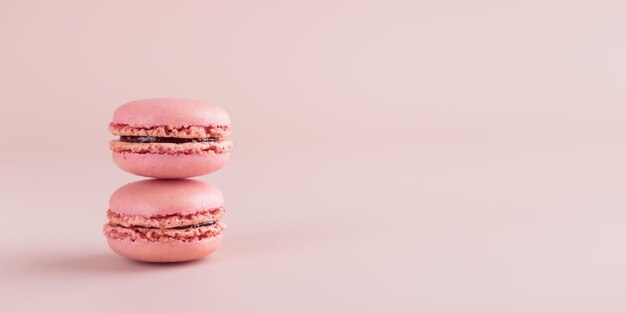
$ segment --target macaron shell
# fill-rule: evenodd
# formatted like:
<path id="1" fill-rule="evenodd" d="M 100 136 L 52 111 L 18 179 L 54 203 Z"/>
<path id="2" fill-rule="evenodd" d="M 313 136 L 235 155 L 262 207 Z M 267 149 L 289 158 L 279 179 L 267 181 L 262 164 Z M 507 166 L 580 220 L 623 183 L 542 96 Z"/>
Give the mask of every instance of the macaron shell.
<path id="1" fill-rule="evenodd" d="M 120 255 L 134 260 L 146 262 L 179 262 L 195 260 L 205 257 L 214 252 L 218 249 L 222 242 L 222 234 L 211 239 L 198 241 L 188 242 L 174 241 L 156 242 L 123 240 L 119 240 L 107 238 L 107 243 L 114 252 Z"/>
<path id="2" fill-rule="evenodd" d="M 124 171 L 140 176 L 165 179 L 178 179 L 204 175 L 221 169 L 229 161 L 229 152 L 219 153 L 193 154 L 180 154 L 176 155 L 166 154 L 149 154 L 123 153 L 113 152 L 113 162 Z"/>
<path id="3" fill-rule="evenodd" d="M 161 125 L 166 125 L 174 127 L 179 127 L 195 125 L 201 126 L 220 125 L 230 125 L 230 118 L 226 111 L 218 106 L 200 101 L 169 98 L 156 98 L 154 99 L 145 99 L 133 101 L 120 106 L 114 113 L 112 123 L 117 124 L 124 124 L 133 127 L 151 127 Z"/>
<path id="4" fill-rule="evenodd" d="M 214 185 L 197 180 L 186 179 L 182 180 L 157 180 L 149 179 L 126 184 L 115 191 L 111 196 L 109 202 L 109 208 L 112 212 L 132 216 L 142 216 L 147 217 L 158 216 L 162 216 L 174 214 L 188 214 L 223 207 L 224 205 L 224 200 L 222 192 Z"/>

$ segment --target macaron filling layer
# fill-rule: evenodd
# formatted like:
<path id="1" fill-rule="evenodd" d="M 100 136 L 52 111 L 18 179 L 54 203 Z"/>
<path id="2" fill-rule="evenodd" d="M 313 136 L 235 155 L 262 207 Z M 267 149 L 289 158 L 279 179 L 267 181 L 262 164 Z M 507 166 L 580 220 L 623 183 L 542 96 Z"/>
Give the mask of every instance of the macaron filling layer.
<path id="1" fill-rule="evenodd" d="M 179 213 L 164 215 L 143 216 L 139 215 L 130 215 L 118 213 L 110 210 L 107 211 L 107 218 L 111 224 L 119 225 L 125 227 L 136 227 L 141 226 L 147 228 L 174 228 L 182 226 L 199 224 L 219 220 L 224 216 L 226 210 L 222 207 L 221 207 L 184 214 L 185 213 Z"/>
<path id="2" fill-rule="evenodd" d="M 219 141 L 221 138 L 215 138 L 211 137 L 205 138 L 185 138 L 165 137 L 143 136 L 120 136 L 119 140 L 123 142 L 142 143 L 178 143 L 178 144 L 182 143 L 197 142 L 212 142 Z"/>
<path id="3" fill-rule="evenodd" d="M 180 213 L 165 215 L 144 216 L 138 215 L 127 215 L 108 210 L 107 215 L 109 222 L 104 225 L 104 233 L 109 239 L 143 240 L 151 242 L 161 242 L 170 240 L 188 242 L 208 239 L 222 233 L 224 226 L 219 220 L 225 214 L 225 209 L 221 207 L 186 214 Z"/>
<path id="4" fill-rule="evenodd" d="M 213 225 L 217 223 L 217 221 L 206 221 L 208 222 L 198 223 L 199 224 L 186 225 L 178 226 L 170 228 L 171 229 L 186 229 L 195 228 Z M 113 226 L 117 226 L 125 228 L 132 228 L 151 229 L 160 229 L 159 227 L 143 226 L 125 226 L 117 224 L 110 224 Z"/>
<path id="5" fill-rule="evenodd" d="M 137 227 L 125 227 L 118 225 L 109 223 L 104 225 L 104 233 L 108 238 L 116 240 L 126 240 L 135 241 L 139 240 L 151 242 L 162 242 L 171 241 L 190 242 L 211 239 L 223 233 L 224 226 L 220 221 L 215 221 L 208 225 L 188 226 L 182 229 L 176 228 L 146 228 L 141 226 Z"/>
<path id="6" fill-rule="evenodd" d="M 231 132 L 231 127 L 228 125 L 216 125 L 202 126 L 198 125 L 176 126 L 163 125 L 147 126 L 132 125 L 115 123 L 111 123 L 108 128 L 112 134 L 119 136 L 139 136 L 162 137 L 189 138 L 225 138 L 229 136 Z"/>

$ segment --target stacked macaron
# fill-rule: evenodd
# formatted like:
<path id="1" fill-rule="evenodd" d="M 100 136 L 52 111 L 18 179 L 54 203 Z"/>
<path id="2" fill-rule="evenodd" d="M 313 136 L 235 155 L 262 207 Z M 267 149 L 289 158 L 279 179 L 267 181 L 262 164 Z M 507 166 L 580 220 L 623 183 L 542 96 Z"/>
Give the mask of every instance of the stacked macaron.
<path id="1" fill-rule="evenodd" d="M 213 185 L 185 178 L 212 173 L 227 164 L 232 143 L 228 138 L 230 134 L 230 120 L 228 114 L 220 107 L 197 101 L 177 99 L 146 99 L 126 103 L 115 111 L 109 130 L 119 138 L 110 142 L 114 162 L 122 169 L 133 174 L 154 178 L 128 184 L 120 188 L 111 196 L 107 215 L 109 222 L 104 225 L 104 233 L 112 250 L 120 255 L 136 260 L 151 262 L 175 262 L 192 260 L 204 257 L 215 251 L 221 243 L 224 226 L 220 221 L 225 211 L 222 192 Z"/>

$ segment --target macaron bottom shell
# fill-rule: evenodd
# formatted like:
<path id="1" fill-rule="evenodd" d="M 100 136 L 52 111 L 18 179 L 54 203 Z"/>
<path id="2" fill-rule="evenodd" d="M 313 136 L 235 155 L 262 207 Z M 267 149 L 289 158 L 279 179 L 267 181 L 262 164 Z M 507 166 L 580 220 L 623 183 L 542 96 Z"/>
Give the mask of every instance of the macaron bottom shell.
<path id="1" fill-rule="evenodd" d="M 113 160 L 116 165 L 125 171 L 137 175 L 147 177 L 167 179 L 178 179 L 204 175 L 221 169 L 229 160 L 229 152 L 219 153 L 189 154 L 158 154 L 144 153 L 146 154 L 113 152 Z"/>
<path id="2" fill-rule="evenodd" d="M 222 242 L 223 237 L 220 233 L 220 235 L 207 239 L 189 242 L 179 241 L 174 240 L 153 242 L 144 240 L 115 239 L 107 238 L 107 242 L 110 248 L 116 253 L 124 257 L 138 261 L 163 263 L 172 262 L 184 262 L 203 258 L 215 252 L 220 246 Z"/>

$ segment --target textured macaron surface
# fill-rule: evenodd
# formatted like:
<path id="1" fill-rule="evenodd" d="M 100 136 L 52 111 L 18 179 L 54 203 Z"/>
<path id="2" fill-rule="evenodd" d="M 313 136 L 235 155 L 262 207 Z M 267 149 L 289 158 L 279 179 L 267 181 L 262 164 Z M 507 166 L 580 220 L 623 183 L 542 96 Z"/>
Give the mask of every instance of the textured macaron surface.
<path id="1" fill-rule="evenodd" d="M 186 179 L 178 180 L 156 180 L 148 179 L 126 184 L 115 191 L 111 196 L 109 200 L 109 210 L 115 213 L 130 216 L 142 216 L 146 217 L 165 216 L 173 214 L 188 214 L 207 211 L 224 207 L 224 200 L 222 192 L 214 185 L 197 180 Z"/>
<path id="2" fill-rule="evenodd" d="M 183 129 L 189 126 L 201 126 L 205 127 L 214 126 L 220 126 L 225 127 L 230 126 L 230 118 L 226 111 L 218 106 L 200 101 L 169 98 L 155 98 L 153 99 L 145 99 L 129 102 L 119 107 L 115 112 L 111 124 L 122 126 L 126 125 L 135 128 L 144 128 L 148 129 L 160 126 L 167 126 L 171 129 Z"/>
<path id="3" fill-rule="evenodd" d="M 175 241 L 180 241 L 187 242 L 204 240 L 209 239 L 222 234 L 224 227 L 222 223 L 218 221 L 214 221 L 186 227 L 164 228 L 159 228 L 139 226 L 131 226 L 127 227 L 111 223 L 104 224 L 104 233 L 107 238 L 117 240 L 132 240 L 130 241 L 143 240 L 152 242 Z"/>
<path id="4" fill-rule="evenodd" d="M 128 258 L 140 261 L 149 262 L 179 262 L 193 260 L 202 258 L 216 251 L 222 243 L 222 235 L 218 235 L 210 239 L 197 241 L 184 241 L 166 240 L 168 241 L 125 240 L 107 239 L 107 242 L 113 251 Z"/>
<path id="5" fill-rule="evenodd" d="M 230 119 L 227 113 L 220 107 L 199 101 L 178 99 L 159 98 L 139 100 L 124 104 L 115 111 L 113 119 L 109 126 L 111 133 L 121 137 L 110 142 L 110 149 L 115 153 L 156 154 L 192 154 L 225 153 L 229 151 L 232 146 L 232 142 L 226 138 L 230 135 Z"/>
<path id="6" fill-rule="evenodd" d="M 177 154 L 123 153 L 113 152 L 113 160 L 116 165 L 127 172 L 137 175 L 156 178 L 171 179 L 190 178 L 188 177 L 198 176 L 213 172 L 223 167 L 229 161 L 229 153 Z"/>
<path id="7" fill-rule="evenodd" d="M 109 209 L 107 213 L 108 221 L 103 230 L 107 238 L 114 240 L 123 240 L 157 242 L 172 241 L 191 242 L 211 239 L 222 234 L 224 226 L 219 220 L 225 213 L 223 198 L 221 191 L 214 186 L 197 180 L 145 180 L 128 184 L 115 191 L 109 200 Z"/>
<path id="8" fill-rule="evenodd" d="M 117 140 L 110 141 L 110 149 L 115 152 L 121 153 L 152 154 L 168 154 L 172 155 L 187 154 L 207 154 L 214 153 L 219 154 L 228 152 L 232 146 L 232 142 L 229 140 L 224 140 L 208 142 L 196 142 L 176 143 L 150 142 L 146 143 L 128 142 Z"/>
<path id="9" fill-rule="evenodd" d="M 112 122 L 108 127 L 112 134 L 120 136 L 145 136 L 162 137 L 185 138 L 225 138 L 229 136 L 231 132 L 230 125 L 192 126 L 178 126 L 162 125 L 147 127 L 131 126 L 127 124 L 118 124 Z"/>
<path id="10" fill-rule="evenodd" d="M 177 213 L 165 215 L 156 215 L 148 217 L 139 215 L 127 215 L 118 213 L 108 210 L 107 215 L 109 223 L 125 227 L 163 228 L 180 228 L 189 226 L 205 224 L 211 222 L 216 221 L 223 217 L 225 213 L 225 209 L 222 207 L 214 209 L 185 214 Z"/>
<path id="11" fill-rule="evenodd" d="M 120 137 L 110 141 L 109 145 L 114 163 L 123 170 L 136 175 L 156 178 L 171 179 L 187 178 L 207 174 L 218 170 L 227 164 L 233 143 L 228 138 L 231 132 L 230 119 L 226 111 L 218 106 L 200 101 L 168 98 L 156 98 L 132 101 L 121 106 L 116 110 L 109 126 L 110 133 Z"/>

